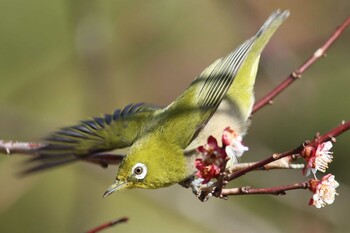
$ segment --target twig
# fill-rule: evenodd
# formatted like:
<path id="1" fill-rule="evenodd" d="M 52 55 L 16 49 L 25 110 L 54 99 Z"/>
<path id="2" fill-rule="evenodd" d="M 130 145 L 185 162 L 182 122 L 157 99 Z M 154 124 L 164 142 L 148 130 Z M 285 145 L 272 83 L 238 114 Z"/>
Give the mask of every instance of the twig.
<path id="1" fill-rule="evenodd" d="M 338 127 L 334 128 L 328 132 L 320 136 L 317 136 L 310 144 L 311 146 L 315 146 L 315 145 L 323 142 L 328 141 L 330 140 L 335 141 L 335 137 L 336 137 L 348 130 L 349 130 L 350 126 L 350 121 L 343 121 Z"/>
<path id="2" fill-rule="evenodd" d="M 288 156 L 278 160 L 265 165 L 265 166 L 257 168 L 257 170 L 266 171 L 266 170 L 279 169 L 302 169 L 304 168 L 304 164 L 294 164 L 290 162 L 295 158 L 291 158 L 294 157 L 298 157 L 296 156 Z M 229 169 L 229 173 L 232 173 L 237 171 L 248 167 L 253 165 L 257 163 L 258 162 L 249 162 L 247 163 L 239 163 L 235 164 Z"/>
<path id="3" fill-rule="evenodd" d="M 227 177 L 227 181 L 230 181 L 239 177 L 247 173 L 260 168 L 268 164 L 277 160 L 285 157 L 288 156 L 300 153 L 304 147 L 304 144 L 292 150 L 279 154 L 274 154 L 268 158 L 258 162 L 250 166 L 238 171 L 228 175 Z"/>
<path id="4" fill-rule="evenodd" d="M 279 154 L 275 154 L 266 159 L 256 163 L 252 165 L 241 170 L 240 170 L 228 175 L 226 179 L 228 181 L 230 181 L 239 177 L 251 171 L 255 170 L 279 159 L 289 156 L 293 155 L 298 154 L 303 150 L 306 145 L 310 145 L 314 146 L 318 144 L 329 140 L 337 136 L 350 129 L 350 121 L 346 121 L 348 122 L 342 122 L 342 124 L 334 128 L 321 136 L 316 137 L 313 141 L 309 142 L 305 142 L 301 145 L 294 149 Z"/>
<path id="5" fill-rule="evenodd" d="M 292 184 L 290 185 L 282 186 L 267 188 L 252 188 L 249 186 L 237 188 L 223 189 L 222 191 L 222 196 L 237 195 L 260 194 L 284 195 L 286 194 L 286 191 L 290 190 L 301 189 L 305 189 L 309 188 L 309 181 L 304 181 L 306 182 Z"/>
<path id="6" fill-rule="evenodd" d="M 300 78 L 303 73 L 313 64 L 319 59 L 324 56 L 329 48 L 340 36 L 350 24 L 350 17 L 348 17 L 336 30 L 319 49 L 316 50 L 312 56 L 308 59 L 297 69 L 288 76 L 285 80 L 269 93 L 254 105 L 252 113 L 253 114 L 268 104 L 272 104 L 274 98 L 289 86 L 295 81 Z"/>
<path id="7" fill-rule="evenodd" d="M 224 162 L 222 164 L 220 170 L 220 174 L 217 180 L 214 191 L 213 190 L 213 195 L 216 197 L 220 197 L 222 192 L 223 187 L 228 183 L 225 180 L 225 178 L 227 174 L 226 169 L 226 165 L 229 159 L 230 158 L 226 157 Z"/>
<path id="8" fill-rule="evenodd" d="M 36 154 L 35 150 L 36 150 L 44 146 L 45 145 L 41 143 L 29 142 L 24 142 L 12 141 L 8 141 L 0 140 L 0 153 L 7 154 L 9 155 L 15 153 L 25 154 L 30 155 L 34 155 Z"/>
<path id="9" fill-rule="evenodd" d="M 125 217 L 115 220 L 104 223 L 92 229 L 87 231 L 86 233 L 96 233 L 101 231 L 105 229 L 116 225 L 121 223 L 125 223 L 129 220 L 128 219 L 127 217 Z"/>
<path id="10" fill-rule="evenodd" d="M 33 156 L 37 155 L 37 150 L 45 146 L 45 144 L 43 143 L 28 142 L 8 141 L 0 140 L 0 153 L 9 155 L 18 153 L 21 154 L 29 155 Z M 120 164 L 120 163 L 124 157 L 124 155 L 115 154 L 107 153 L 98 153 L 93 155 L 86 158 L 83 158 L 80 160 L 92 163 L 101 165 L 102 167 L 106 167 L 109 165 L 116 165 Z"/>

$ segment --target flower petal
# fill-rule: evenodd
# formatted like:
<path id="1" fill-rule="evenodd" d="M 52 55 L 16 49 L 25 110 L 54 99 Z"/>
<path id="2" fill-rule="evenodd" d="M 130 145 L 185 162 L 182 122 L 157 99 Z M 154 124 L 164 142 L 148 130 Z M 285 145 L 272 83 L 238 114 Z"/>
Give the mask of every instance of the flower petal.
<path id="1" fill-rule="evenodd" d="M 333 203 L 335 199 L 335 195 L 338 195 L 335 188 L 339 187 L 339 184 L 335 179 L 334 175 L 328 174 L 326 174 L 320 181 L 316 180 L 311 180 L 310 183 L 310 189 L 314 194 L 309 204 L 313 205 L 317 208 L 320 208 L 326 206 L 324 205 L 329 205 Z"/>

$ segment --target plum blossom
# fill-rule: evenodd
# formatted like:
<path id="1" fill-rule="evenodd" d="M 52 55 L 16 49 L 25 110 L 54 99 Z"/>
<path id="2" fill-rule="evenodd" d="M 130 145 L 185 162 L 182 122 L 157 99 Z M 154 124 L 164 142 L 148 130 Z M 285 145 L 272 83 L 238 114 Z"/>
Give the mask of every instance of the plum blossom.
<path id="1" fill-rule="evenodd" d="M 227 157 L 224 149 L 218 146 L 217 140 L 212 136 L 210 136 L 207 141 L 207 144 L 204 145 L 197 148 L 197 151 L 201 153 L 203 157 L 195 159 L 195 166 L 197 170 L 196 176 L 203 179 L 202 184 L 206 184 L 207 183 L 213 178 L 217 177 L 220 173 L 221 167 L 224 162 L 226 157 Z"/>
<path id="2" fill-rule="evenodd" d="M 230 159 L 229 161 L 230 165 L 234 165 L 233 164 L 238 162 L 238 158 L 242 156 L 245 151 L 248 151 L 248 147 L 244 146 L 242 143 L 242 136 L 238 135 L 232 128 L 228 127 L 224 130 L 222 137 L 222 141 L 225 146 L 225 151 L 227 155 Z"/>
<path id="3" fill-rule="evenodd" d="M 335 180 L 335 176 L 331 174 L 327 174 L 320 180 L 310 180 L 310 191 L 314 193 L 313 197 L 310 200 L 309 205 L 313 205 L 317 208 L 320 208 L 333 203 L 335 199 L 335 195 L 338 195 L 335 188 L 339 187 L 339 183 Z"/>
<path id="4" fill-rule="evenodd" d="M 312 172 L 315 176 L 316 172 L 319 171 L 324 173 L 328 167 L 328 164 L 332 162 L 333 156 L 333 152 L 330 151 L 333 145 L 332 142 L 328 141 L 320 144 L 318 144 L 316 150 L 314 147 L 308 146 L 303 150 L 302 156 L 306 161 L 306 165 L 304 169 L 303 170 L 303 174 L 307 176 Z"/>
<path id="5" fill-rule="evenodd" d="M 197 170 L 198 170 L 196 174 L 199 178 L 203 179 L 201 183 L 204 184 L 208 183 L 211 179 L 217 177 L 220 173 L 220 167 L 214 164 L 207 164 L 202 160 L 204 159 L 196 159 L 195 162 L 195 166 Z"/>
<path id="6" fill-rule="evenodd" d="M 216 178 L 220 173 L 222 168 L 226 162 L 228 156 L 230 164 L 237 162 L 237 158 L 241 157 L 244 152 L 248 150 L 248 148 L 242 144 L 242 137 L 236 133 L 232 128 L 226 127 L 222 135 L 222 147 L 219 146 L 217 140 L 212 136 L 209 137 L 206 144 L 197 148 L 197 151 L 202 155 L 201 158 L 197 158 L 195 161 L 195 166 L 197 170 L 196 177 L 203 179 L 201 183 L 206 185 L 212 178 Z"/>

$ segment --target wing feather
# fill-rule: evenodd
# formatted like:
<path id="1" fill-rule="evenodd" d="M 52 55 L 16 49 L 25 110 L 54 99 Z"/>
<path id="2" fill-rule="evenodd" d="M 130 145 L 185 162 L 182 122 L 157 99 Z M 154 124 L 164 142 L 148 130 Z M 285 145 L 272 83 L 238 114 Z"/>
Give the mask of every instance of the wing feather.
<path id="1" fill-rule="evenodd" d="M 101 152 L 111 151 L 115 149 L 129 147 L 136 140 L 145 124 L 150 120 L 155 112 L 161 108 L 140 103 L 138 104 L 131 104 L 122 109 L 115 110 L 113 114 L 106 114 L 102 117 L 95 117 L 88 120 L 83 120 L 77 125 L 60 129 L 44 139 L 45 146 L 37 150 L 37 156 L 27 160 L 35 165 L 24 171 L 25 174 L 35 172 L 65 164 L 81 159 L 85 159 L 90 158 Z"/>

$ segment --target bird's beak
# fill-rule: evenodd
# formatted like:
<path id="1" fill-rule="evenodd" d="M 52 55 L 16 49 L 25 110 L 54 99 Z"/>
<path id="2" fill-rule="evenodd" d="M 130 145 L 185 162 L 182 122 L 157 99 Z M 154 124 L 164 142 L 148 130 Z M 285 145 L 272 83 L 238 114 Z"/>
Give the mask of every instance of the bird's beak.
<path id="1" fill-rule="evenodd" d="M 116 180 L 105 192 L 103 196 L 103 197 L 107 197 L 108 196 L 114 192 L 120 190 L 122 190 L 126 188 L 127 183 L 126 181 L 122 181 Z"/>

